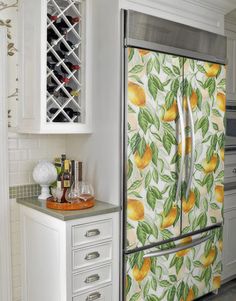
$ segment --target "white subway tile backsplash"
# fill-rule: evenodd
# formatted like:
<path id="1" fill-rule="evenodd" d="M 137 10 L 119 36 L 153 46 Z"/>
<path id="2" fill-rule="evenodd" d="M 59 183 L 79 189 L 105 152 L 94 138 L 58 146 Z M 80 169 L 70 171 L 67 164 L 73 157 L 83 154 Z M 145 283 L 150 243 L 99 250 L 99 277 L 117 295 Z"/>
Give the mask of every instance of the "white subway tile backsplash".
<path id="1" fill-rule="evenodd" d="M 9 173 L 10 171 L 9 178 L 10 186 L 14 186 L 34 183 L 32 176 L 32 172 L 34 167 L 39 160 L 45 159 L 53 162 L 54 158 L 59 156 L 63 153 L 65 153 L 66 146 L 65 139 L 65 135 L 19 135 L 15 134 L 9 136 Z"/>

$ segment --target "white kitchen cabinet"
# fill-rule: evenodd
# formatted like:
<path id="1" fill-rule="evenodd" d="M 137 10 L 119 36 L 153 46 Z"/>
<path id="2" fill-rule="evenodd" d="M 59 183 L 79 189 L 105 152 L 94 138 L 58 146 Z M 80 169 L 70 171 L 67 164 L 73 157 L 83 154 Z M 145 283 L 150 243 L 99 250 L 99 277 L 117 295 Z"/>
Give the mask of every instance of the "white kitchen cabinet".
<path id="1" fill-rule="evenodd" d="M 226 30 L 225 33 L 227 37 L 227 57 L 228 61 L 227 66 L 227 82 L 226 86 L 227 98 L 227 103 L 230 104 L 236 104 L 236 32 L 228 30 Z"/>
<path id="2" fill-rule="evenodd" d="M 223 275 L 222 273 L 223 280 L 228 280 L 234 278 L 236 278 L 236 237 L 235 233 L 236 225 L 236 188 L 235 190 L 231 190 L 225 191 L 224 210 L 224 216 L 223 239 Z"/>
<path id="3" fill-rule="evenodd" d="M 119 301 L 119 214 L 116 212 L 66 221 L 61 220 L 23 205 L 21 205 L 22 253 L 22 266 L 23 296 L 22 300 L 27 301 L 86 301 L 90 300 Z"/>
<path id="4" fill-rule="evenodd" d="M 90 44 L 92 40 L 90 36 L 91 9 L 89 9 L 90 4 L 90 0 L 70 0 L 66 1 L 54 0 L 21 0 L 19 6 L 19 27 L 21 32 L 19 41 L 20 47 L 19 79 L 20 83 L 19 92 L 19 122 L 18 131 L 25 133 L 91 133 L 91 97 L 90 93 L 92 84 L 91 75 L 91 57 L 90 53 L 92 49 Z"/>

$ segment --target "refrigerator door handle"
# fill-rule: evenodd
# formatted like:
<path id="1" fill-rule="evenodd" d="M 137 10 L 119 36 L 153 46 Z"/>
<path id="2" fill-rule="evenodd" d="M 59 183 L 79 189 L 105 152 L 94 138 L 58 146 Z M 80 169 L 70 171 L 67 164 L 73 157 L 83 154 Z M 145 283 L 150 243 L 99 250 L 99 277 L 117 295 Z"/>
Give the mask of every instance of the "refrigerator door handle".
<path id="1" fill-rule="evenodd" d="M 177 94 L 177 105 L 179 113 L 179 119 L 180 125 L 181 137 L 182 145 L 181 143 L 182 149 L 181 148 L 182 153 L 180 167 L 179 175 L 177 184 L 176 195 L 176 200 L 178 200 L 181 187 L 182 181 L 182 176 L 184 168 L 185 158 L 185 141 L 186 141 L 185 137 L 185 133 L 184 116 L 182 106 L 180 99 L 180 98 Z"/>
<path id="2" fill-rule="evenodd" d="M 187 97 L 187 104 L 190 121 L 191 135 L 191 162 L 190 167 L 187 187 L 186 192 L 186 199 L 188 199 L 189 194 L 192 182 L 193 177 L 194 165 L 195 159 L 194 161 L 195 151 L 195 140 L 194 123 L 193 116 L 191 106 L 189 97 Z"/>
<path id="3" fill-rule="evenodd" d="M 162 250 L 157 251 L 148 253 L 143 256 L 143 258 L 157 257 L 171 254 L 187 249 L 191 248 L 204 242 L 212 238 L 212 234 L 211 234 L 201 238 L 197 239 L 187 244 L 181 244 L 175 247 L 170 249 Z"/>

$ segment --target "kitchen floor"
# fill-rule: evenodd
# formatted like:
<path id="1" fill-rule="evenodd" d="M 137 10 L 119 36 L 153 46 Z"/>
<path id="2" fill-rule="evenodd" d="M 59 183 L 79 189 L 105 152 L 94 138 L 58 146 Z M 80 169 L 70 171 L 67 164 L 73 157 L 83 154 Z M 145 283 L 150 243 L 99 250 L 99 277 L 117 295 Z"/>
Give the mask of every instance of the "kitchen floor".
<path id="1" fill-rule="evenodd" d="M 222 286 L 220 290 L 219 291 L 218 295 L 210 294 L 197 300 L 202 301 L 236 301 L 236 279 L 235 279 L 231 281 Z"/>

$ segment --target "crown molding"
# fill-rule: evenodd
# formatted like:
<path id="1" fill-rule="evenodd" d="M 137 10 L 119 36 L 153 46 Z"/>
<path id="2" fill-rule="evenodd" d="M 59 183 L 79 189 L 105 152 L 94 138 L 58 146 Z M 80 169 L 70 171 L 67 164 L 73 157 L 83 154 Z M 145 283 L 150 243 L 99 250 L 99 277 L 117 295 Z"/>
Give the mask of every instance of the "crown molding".
<path id="1" fill-rule="evenodd" d="M 236 9 L 236 4 L 235 0 L 195 0 L 185 0 L 183 1 L 188 2 L 204 8 L 209 9 L 222 14 L 225 15 L 235 9 Z"/>

